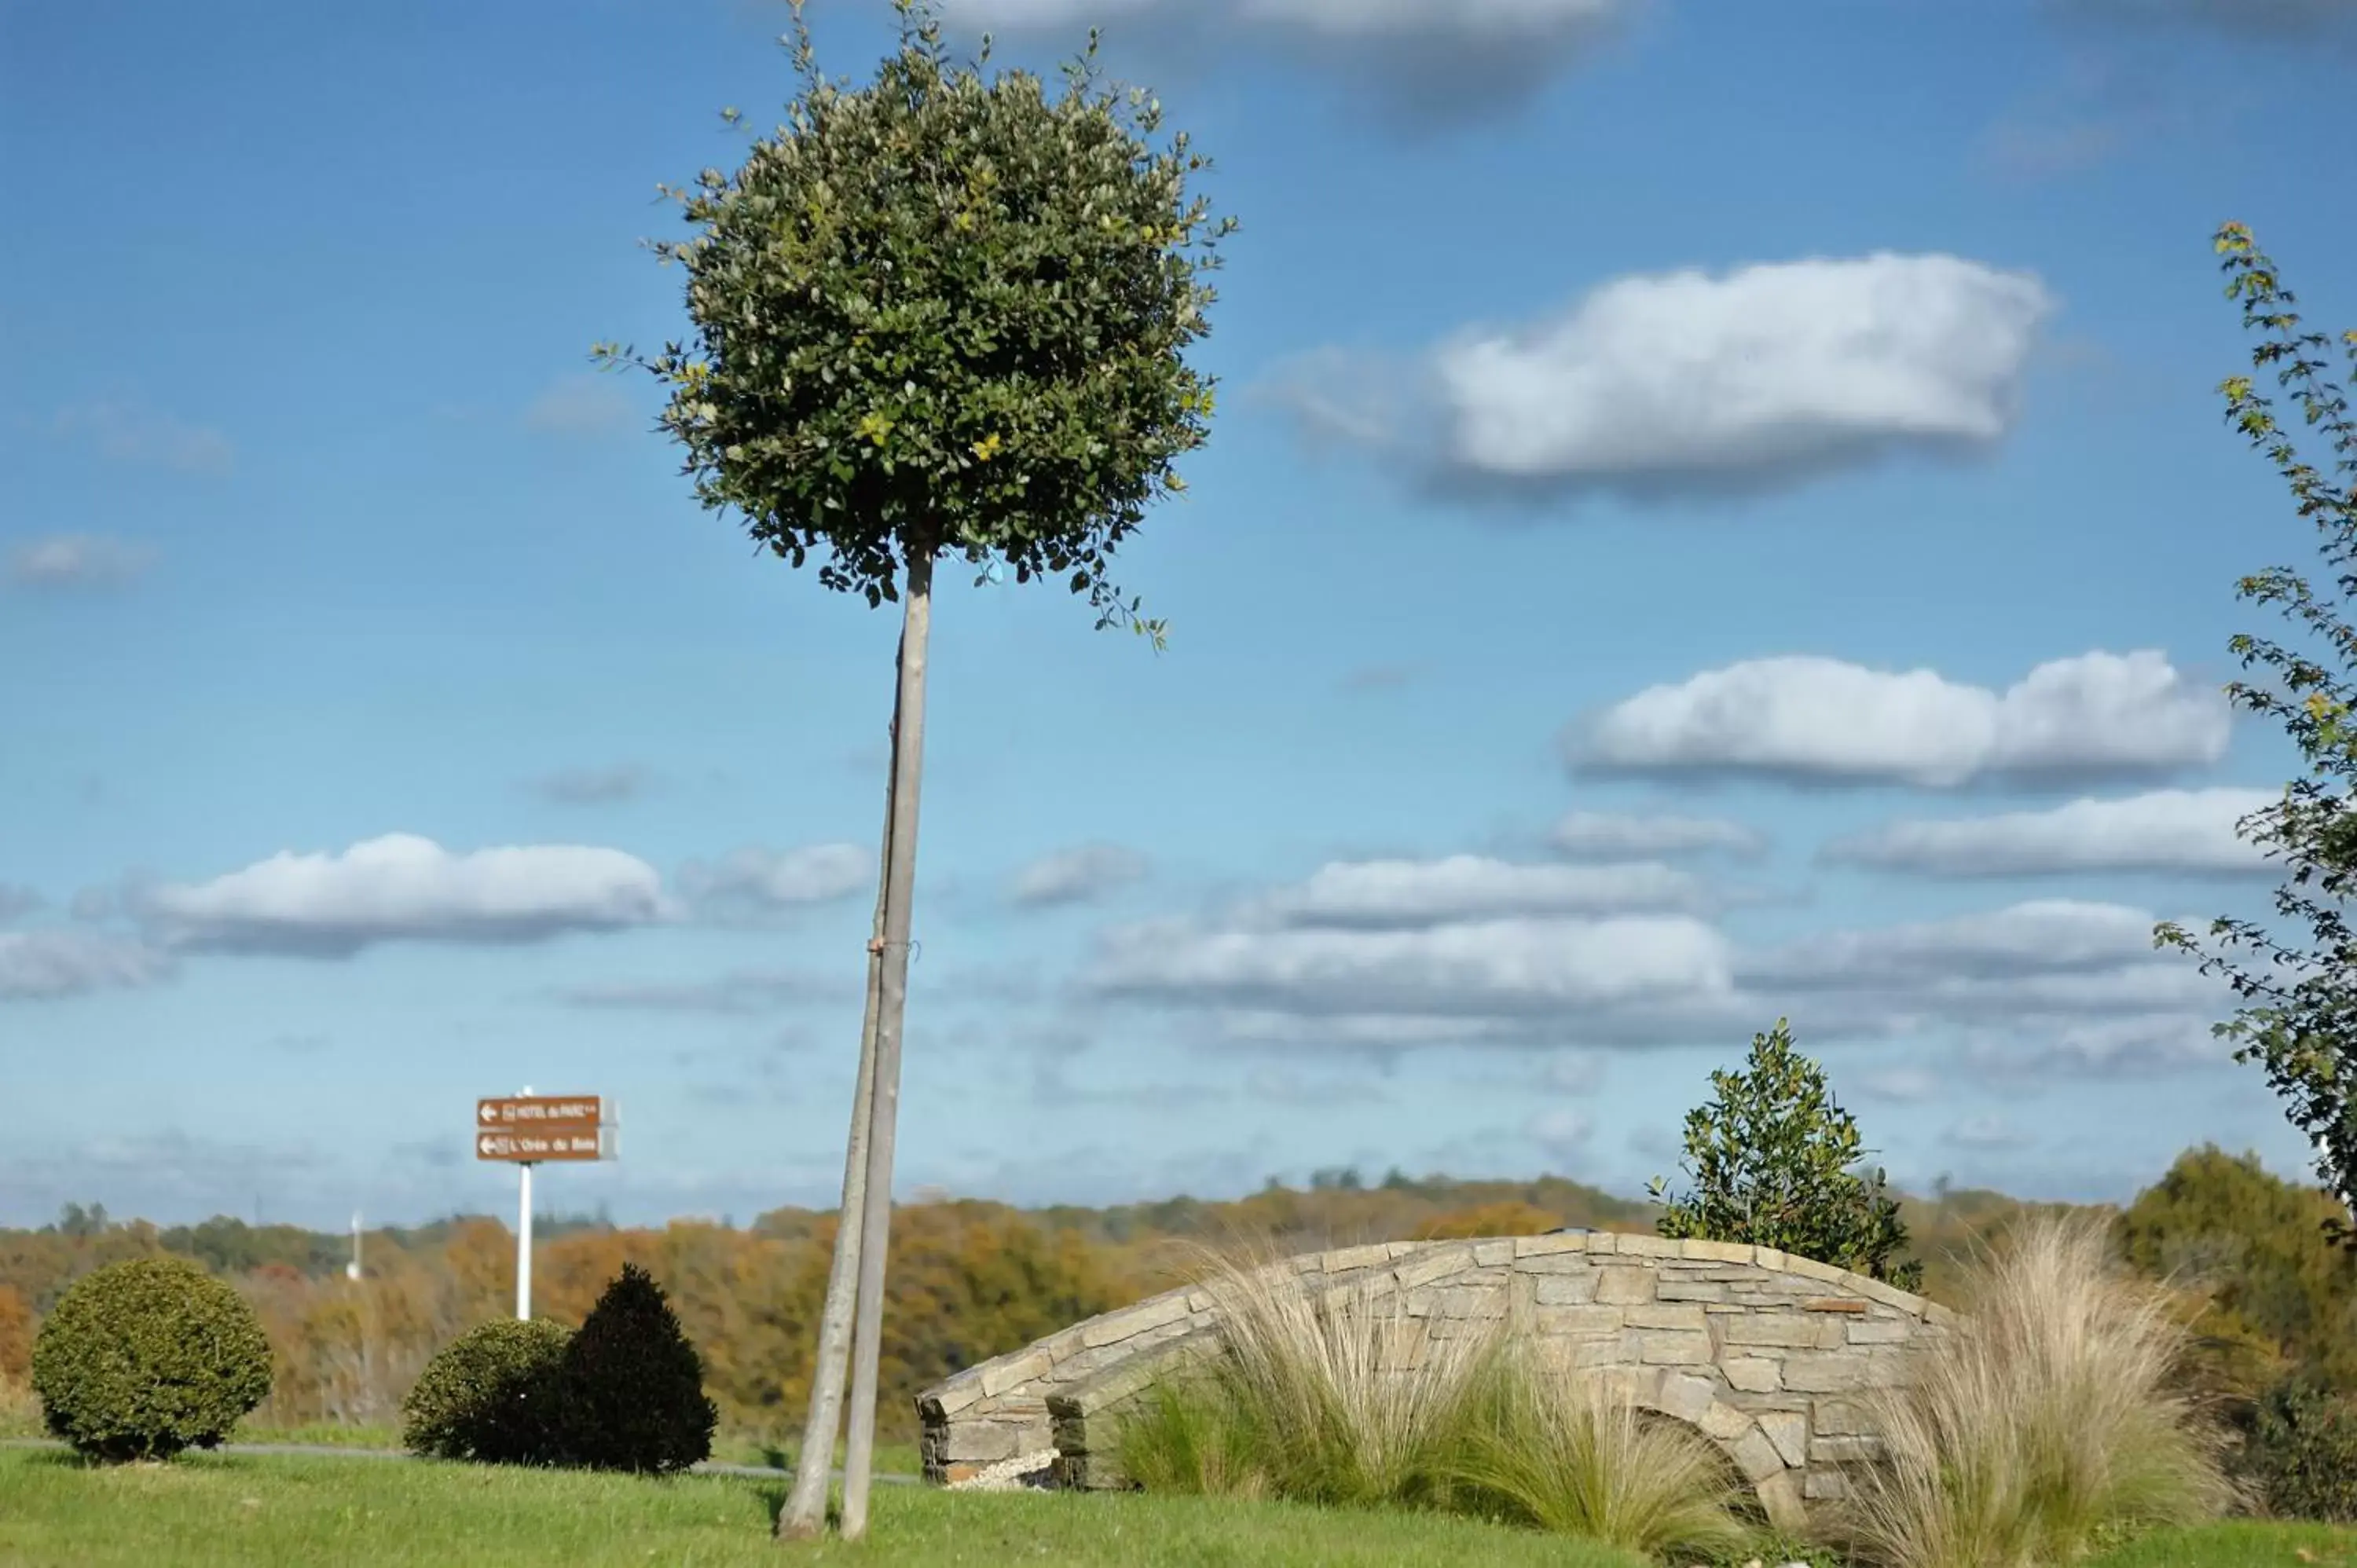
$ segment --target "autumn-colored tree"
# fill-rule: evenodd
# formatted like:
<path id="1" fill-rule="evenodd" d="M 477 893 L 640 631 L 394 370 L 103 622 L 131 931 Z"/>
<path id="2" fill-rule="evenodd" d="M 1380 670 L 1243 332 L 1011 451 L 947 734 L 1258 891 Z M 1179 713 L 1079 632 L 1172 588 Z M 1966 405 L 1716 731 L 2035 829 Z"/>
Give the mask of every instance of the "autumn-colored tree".
<path id="1" fill-rule="evenodd" d="M 2220 1382 L 2250 1392 L 2288 1370 L 2309 1371 L 2339 1387 L 2357 1390 L 2357 1255 L 2330 1243 L 2321 1224 L 2336 1211 L 2333 1197 L 2319 1189 L 2288 1182 L 2266 1171 L 2254 1154 L 2232 1157 L 2212 1144 L 2182 1154 L 2161 1180 L 2141 1193 L 2121 1217 L 2118 1229 L 2126 1259 L 2142 1273 L 2177 1279 L 2200 1290 L 2203 1309 L 2194 1324 Z"/>
<path id="2" fill-rule="evenodd" d="M 22 1383 L 29 1374 L 31 1348 L 38 1323 L 26 1296 L 15 1286 L 0 1285 L 0 1382 Z"/>
<path id="3" fill-rule="evenodd" d="M 1528 1203 L 1510 1200 L 1483 1204 L 1442 1214 L 1417 1225 L 1413 1234 L 1418 1239 L 1435 1240 L 1544 1234 L 1562 1227 L 1560 1217 Z"/>

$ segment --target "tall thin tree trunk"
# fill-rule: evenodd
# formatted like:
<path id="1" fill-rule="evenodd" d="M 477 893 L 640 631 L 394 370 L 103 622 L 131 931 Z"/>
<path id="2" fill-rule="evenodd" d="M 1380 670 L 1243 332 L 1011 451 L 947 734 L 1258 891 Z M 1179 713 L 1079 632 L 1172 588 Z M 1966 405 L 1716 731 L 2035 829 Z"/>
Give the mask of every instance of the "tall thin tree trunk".
<path id="1" fill-rule="evenodd" d="M 899 674 L 893 795 L 887 863 L 881 985 L 878 993 L 871 1126 L 869 1132 L 842 1522 L 844 1540 L 860 1540 L 866 1530 L 877 1412 L 881 1325 L 889 1233 L 893 1165 L 918 836 L 933 548 L 920 540 L 909 549 Z"/>
<path id="2" fill-rule="evenodd" d="M 896 695 L 877 904 L 870 943 L 866 999 L 841 1201 L 804 1426 L 791 1489 L 774 1528 L 779 1540 L 807 1540 L 823 1532 L 851 1348 L 863 1230 L 869 1127 L 872 1121 L 876 1047 L 897 772 L 899 714 Z"/>

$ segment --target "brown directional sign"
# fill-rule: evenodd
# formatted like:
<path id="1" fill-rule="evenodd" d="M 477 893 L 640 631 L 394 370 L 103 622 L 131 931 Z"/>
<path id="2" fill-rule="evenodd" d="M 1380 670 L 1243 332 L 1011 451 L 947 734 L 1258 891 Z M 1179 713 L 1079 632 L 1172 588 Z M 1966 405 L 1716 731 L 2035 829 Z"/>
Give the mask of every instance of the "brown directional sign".
<path id="1" fill-rule="evenodd" d="M 582 1127 L 594 1128 L 605 1120 L 602 1098 L 593 1095 L 486 1098 L 478 1101 L 477 1121 L 479 1128 L 554 1130 L 561 1126 L 568 1132 Z"/>
<path id="2" fill-rule="evenodd" d="M 506 1162 L 589 1161 L 615 1157 L 615 1130 L 608 1122 L 608 1108 L 598 1095 L 490 1097 L 479 1100 L 474 1136 L 478 1159 Z"/>
<path id="3" fill-rule="evenodd" d="M 475 1136 L 478 1159 L 507 1162 L 596 1161 L 602 1157 L 609 1144 L 594 1125 L 586 1131 L 479 1131 Z"/>

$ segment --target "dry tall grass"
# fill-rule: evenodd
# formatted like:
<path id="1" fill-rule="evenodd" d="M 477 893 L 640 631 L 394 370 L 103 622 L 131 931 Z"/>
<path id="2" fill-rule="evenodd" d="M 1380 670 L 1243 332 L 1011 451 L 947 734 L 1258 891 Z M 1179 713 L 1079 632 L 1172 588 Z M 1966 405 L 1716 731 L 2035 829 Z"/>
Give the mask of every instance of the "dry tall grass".
<path id="1" fill-rule="evenodd" d="M 27 1382 L 5 1373 L 0 1373 L 0 1439 L 19 1439 L 40 1434 L 45 1429 L 39 1399 Z"/>
<path id="2" fill-rule="evenodd" d="M 1501 1518 L 1633 1550 L 1731 1549 L 1749 1537 L 1738 1513 L 1743 1496 L 1725 1461 L 1693 1432 L 1644 1416 L 1618 1388 L 1544 1363 L 1510 1317 L 1448 1323 L 1464 1333 L 1434 1338 L 1396 1291 L 1314 1292 L 1283 1262 L 1253 1267 L 1211 1258 L 1205 1271 L 1222 1314 L 1224 1341 L 1217 1354 L 1178 1370 L 1146 1394 L 1120 1433 L 1120 1466 L 1146 1489 L 1272 1497 L 1326 1504 L 1437 1508 Z"/>
<path id="3" fill-rule="evenodd" d="M 2023 1222 L 2003 1253 L 1980 1253 L 1961 1283 L 1962 1324 L 1918 1350 L 1910 1384 L 1873 1391 L 1866 1402 L 1881 1426 L 1886 1459 L 1855 1477 L 1848 1524 L 1860 1554 L 1893 1568 L 2031 1568 L 2073 1561 L 2109 1530 L 2212 1518 L 2232 1501 L 2219 1434 L 2183 1389 L 2189 1338 L 2165 1288 L 2133 1277 L 2114 1264 L 2102 1216 L 2044 1217 Z"/>
<path id="4" fill-rule="evenodd" d="M 1222 1352 L 1151 1391 L 1138 1415 L 1124 1426 L 1122 1468 L 1143 1486 L 1342 1504 L 1409 1503 L 1425 1500 L 1437 1473 L 1434 1460 L 1458 1439 L 1481 1366 L 1498 1339 L 1494 1331 L 1433 1339 L 1396 1292 L 1361 1288 L 1330 1297 L 1303 1290 L 1297 1274 L 1284 1262 L 1242 1262 L 1206 1253 L 1200 1262 L 1224 1326 Z"/>
<path id="5" fill-rule="evenodd" d="M 1543 1529 L 1658 1557 L 1674 1551 L 1712 1557 L 1728 1555 L 1751 1541 L 1756 1530 L 1744 1520 L 1750 1500 L 1727 1459 L 1691 1429 L 1640 1410 L 1624 1388 L 1595 1376 L 1549 1367 L 1524 1338 L 1509 1339 L 1483 1369 L 1489 1383 L 1447 1465 L 1447 1480 L 1478 1508 Z"/>

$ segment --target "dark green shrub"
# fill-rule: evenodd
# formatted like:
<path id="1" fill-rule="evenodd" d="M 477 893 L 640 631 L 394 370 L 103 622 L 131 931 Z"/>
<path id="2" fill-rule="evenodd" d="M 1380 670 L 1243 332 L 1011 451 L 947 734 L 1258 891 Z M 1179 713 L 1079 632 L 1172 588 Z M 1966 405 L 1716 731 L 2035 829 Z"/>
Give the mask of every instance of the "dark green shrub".
<path id="1" fill-rule="evenodd" d="M 490 1463 L 548 1464 L 558 1458 L 557 1376 L 572 1331 L 549 1321 L 502 1319 L 481 1325 L 446 1346 L 427 1365 L 404 1402 L 404 1443 L 413 1452 L 428 1456 Z"/>
<path id="2" fill-rule="evenodd" d="M 1661 1236 L 1759 1244 L 1844 1268 L 1912 1291 L 1921 1289 L 1922 1264 L 1901 1258 L 1909 1234 L 1879 1169 L 1867 1170 L 1857 1120 L 1835 1101 L 1820 1064 L 1796 1052 L 1787 1019 L 1779 1019 L 1773 1030 L 1755 1036 L 1745 1071 L 1713 1071 L 1714 1099 L 1686 1117 L 1683 1144 L 1692 1191 L 1665 1199 L 1665 1184 L 1656 1177 L 1651 1195 L 1663 1206 L 1656 1225 Z"/>
<path id="3" fill-rule="evenodd" d="M 597 1468 L 658 1473 L 680 1471 L 709 1456 L 717 1412 L 704 1391 L 702 1359 L 685 1337 L 660 1286 L 639 1266 L 625 1264 L 567 1346 L 560 1372 L 563 1455 L 566 1462 Z"/>
<path id="4" fill-rule="evenodd" d="M 32 1355 L 31 1374 L 49 1431 L 86 1455 L 112 1461 L 168 1457 L 190 1446 L 213 1447 L 267 1395 L 271 1383 L 271 1348 L 254 1310 L 234 1289 L 185 1259 L 154 1257 L 120 1262 L 94 1271 L 68 1290 L 41 1326 Z"/>
<path id="5" fill-rule="evenodd" d="M 2357 1394 L 2334 1390 L 2312 1377 L 2299 1376 L 2277 1385 L 2258 1401 L 2241 1457 L 2242 1474 L 2270 1513 L 2279 1518 L 2357 1523 Z"/>

